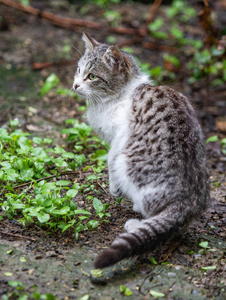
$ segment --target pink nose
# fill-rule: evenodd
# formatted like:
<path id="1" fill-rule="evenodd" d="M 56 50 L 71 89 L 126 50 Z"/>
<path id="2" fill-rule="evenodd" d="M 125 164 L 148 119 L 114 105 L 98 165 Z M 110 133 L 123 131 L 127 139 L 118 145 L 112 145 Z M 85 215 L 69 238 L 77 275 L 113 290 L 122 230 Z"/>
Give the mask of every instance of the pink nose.
<path id="1" fill-rule="evenodd" d="M 74 87 L 75 91 L 79 86 L 78 84 L 75 84 Z"/>

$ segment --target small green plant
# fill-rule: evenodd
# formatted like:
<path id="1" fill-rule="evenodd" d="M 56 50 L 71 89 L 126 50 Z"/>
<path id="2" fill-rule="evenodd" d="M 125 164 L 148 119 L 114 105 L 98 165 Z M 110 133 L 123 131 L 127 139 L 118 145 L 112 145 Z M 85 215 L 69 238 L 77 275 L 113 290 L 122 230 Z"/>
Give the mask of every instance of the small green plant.
<path id="1" fill-rule="evenodd" d="M 166 16 L 172 20 L 174 20 L 176 16 L 178 17 L 180 21 L 185 22 L 186 22 L 192 18 L 196 17 L 196 13 L 195 9 L 190 6 L 189 5 L 188 3 L 180 0 L 174 0 L 170 6 L 170 7 L 166 9 Z"/>
<path id="2" fill-rule="evenodd" d="M 205 267 L 201 267 L 201 270 L 205 272 L 205 271 L 212 270 L 216 270 L 216 266 L 209 266 Z"/>
<path id="3" fill-rule="evenodd" d="M 222 152 L 225 156 L 226 154 L 226 138 L 223 138 L 221 141 L 222 148 Z"/>
<path id="4" fill-rule="evenodd" d="M 204 242 L 200 242 L 199 245 L 199 246 L 203 249 L 199 250 L 199 254 L 203 254 L 203 252 L 206 256 L 207 253 L 208 241 L 202 241 Z"/>
<path id="5" fill-rule="evenodd" d="M 15 218 L 24 225 L 28 223 L 35 223 L 44 228 L 51 231 L 55 231 L 59 229 L 63 232 L 67 230 L 74 230 L 76 239 L 79 239 L 79 233 L 83 230 L 90 230 L 95 228 L 103 222 L 107 222 L 110 215 L 107 211 L 108 204 L 102 204 L 97 198 L 93 198 L 93 206 L 83 209 L 76 203 L 77 196 L 87 192 L 85 189 L 99 194 L 96 184 L 100 177 L 99 174 L 106 165 L 106 150 L 98 150 L 88 158 L 83 154 L 76 154 L 67 151 L 63 148 L 59 146 L 52 146 L 52 139 L 42 139 L 38 137 L 30 138 L 30 135 L 16 128 L 19 123 L 15 120 L 10 122 L 11 126 L 7 129 L 0 128 L 0 163 L 1 167 L 0 174 L 0 186 L 1 190 L 0 194 L 1 220 L 4 216 L 11 219 Z M 85 163 L 88 159 L 93 162 L 93 166 L 88 166 L 94 173 L 87 176 L 86 181 L 82 186 L 77 183 L 73 183 L 69 180 L 60 180 L 57 178 L 63 174 L 69 174 L 75 171 Z M 80 146 L 81 144 L 88 147 L 87 140 L 87 134 L 93 142 L 101 144 L 101 140 L 92 139 L 90 133 L 91 129 L 83 124 L 76 123 L 78 129 L 75 140 L 75 145 Z M 90 209 L 95 211 L 95 220 L 91 219 L 92 215 Z M 19 187 L 25 185 L 21 192 L 17 192 Z M 55 178 L 56 181 L 50 182 L 46 181 Z"/>
<path id="6" fill-rule="evenodd" d="M 212 86 L 221 85 L 226 81 L 226 61 L 225 59 L 221 59 L 224 52 L 224 50 L 219 50 L 215 47 L 214 46 L 209 49 L 210 50 L 206 49 L 198 51 L 195 52 L 193 57 L 189 62 L 187 65 L 188 70 L 190 70 L 191 74 L 189 81 L 189 83 L 194 83 L 196 80 L 204 78 L 208 78 Z"/>
<path id="7" fill-rule="evenodd" d="M 158 30 L 164 25 L 164 21 L 163 18 L 157 17 L 159 18 L 157 18 L 151 23 L 150 23 L 148 27 L 150 34 L 151 35 L 154 37 L 162 39 L 166 39 L 168 36 L 168 34 L 166 32 Z"/>
<path id="8" fill-rule="evenodd" d="M 211 142 L 219 142 L 219 137 L 216 135 L 212 136 L 211 135 L 208 139 L 207 137 L 206 144 L 207 144 Z M 226 154 L 226 138 L 222 138 L 220 142 L 221 144 L 221 150 L 223 154 Z"/>
<path id="9" fill-rule="evenodd" d="M 102 8 L 106 8 L 113 4 L 117 4 L 121 2 L 121 0 L 90 0 L 90 2 L 95 4 L 96 5 L 100 6 Z"/>
<path id="10" fill-rule="evenodd" d="M 217 135 L 213 135 L 215 136 L 211 136 L 206 140 L 206 144 L 208 144 L 210 142 L 215 142 L 219 141 L 219 139 Z"/>
<path id="11" fill-rule="evenodd" d="M 125 286 L 124 285 L 120 285 L 120 292 L 126 296 L 132 296 L 133 294 L 131 290 Z"/>
<path id="12" fill-rule="evenodd" d="M 108 203 L 102 204 L 100 200 L 96 198 L 94 198 L 93 201 L 93 205 L 96 212 L 96 216 L 100 218 L 100 222 L 102 223 L 103 222 L 110 222 L 104 218 L 109 217 L 112 216 L 108 213 L 106 211 L 109 206 L 109 204 Z"/>
<path id="13" fill-rule="evenodd" d="M 70 53 L 72 48 L 71 41 L 67 39 L 66 39 L 63 44 L 62 51 L 62 55 L 64 58 L 65 59 L 71 59 L 71 55 Z"/>
<path id="14" fill-rule="evenodd" d="M 121 204 L 121 202 L 123 198 L 122 195 L 121 197 L 117 197 L 115 198 L 116 202 L 116 203 Z"/>
<path id="15" fill-rule="evenodd" d="M 153 265 L 157 265 L 158 264 L 154 257 L 152 255 L 149 259 L 150 261 Z"/>
<path id="16" fill-rule="evenodd" d="M 104 14 L 104 16 L 109 22 L 112 26 L 116 26 L 118 25 L 119 21 L 121 18 L 121 16 L 119 12 L 114 10 L 107 10 Z"/>
<path id="17" fill-rule="evenodd" d="M 48 92 L 53 88 L 57 86 L 60 81 L 58 77 L 53 73 L 47 77 L 43 85 L 41 90 L 41 94 L 42 96 Z"/>
<path id="18" fill-rule="evenodd" d="M 57 74 L 51 73 L 46 79 L 43 85 L 42 84 L 41 92 L 41 96 L 43 96 L 48 93 L 48 92 L 54 88 L 56 88 L 54 92 L 60 95 L 73 97 L 77 98 L 77 96 L 73 91 L 62 86 L 59 79 L 56 75 Z"/>
<path id="19" fill-rule="evenodd" d="M 99 278 L 103 277 L 104 273 L 103 270 L 99 269 L 93 269 L 95 270 L 91 270 L 90 272 L 93 277 Z"/>
<path id="20" fill-rule="evenodd" d="M 150 76 L 154 83 L 157 84 L 161 83 L 164 79 L 168 78 L 173 79 L 175 76 L 176 75 L 172 72 L 164 69 L 160 66 L 158 66 L 151 68 L 150 64 L 148 63 L 141 63 L 139 59 L 135 57 L 136 62 L 137 62 L 140 67 L 142 71 L 143 72 Z"/>
<path id="21" fill-rule="evenodd" d="M 203 249 L 199 250 L 199 252 L 197 253 L 202 254 L 204 253 L 206 256 L 208 252 L 214 252 L 217 250 L 213 248 L 213 249 L 208 246 L 208 241 L 203 241 L 199 243 L 199 246 Z M 214 225 L 213 227 L 215 228 Z"/>
<path id="22" fill-rule="evenodd" d="M 75 144 L 75 149 L 79 152 L 81 152 L 84 148 L 88 149 L 93 148 L 98 148 L 103 147 L 107 149 L 109 149 L 109 147 L 106 142 L 102 141 L 98 137 L 93 135 L 92 132 L 92 127 L 84 123 L 79 123 L 80 122 L 76 119 L 68 119 L 65 123 L 72 127 L 67 128 L 62 130 L 62 134 L 66 134 L 67 136 L 67 141 L 70 143 Z M 105 150 L 98 149 L 93 158 L 97 159 L 106 154 Z"/>
<path id="23" fill-rule="evenodd" d="M 30 5 L 30 0 L 19 0 L 19 1 L 22 5 L 26 6 Z"/>
<path id="24" fill-rule="evenodd" d="M 89 300 L 90 298 L 91 297 L 87 294 L 78 299 L 81 300 Z"/>
<path id="25" fill-rule="evenodd" d="M 8 281 L 8 285 L 14 289 L 7 294 L 2 295 L 2 299 L 5 300 L 16 299 L 20 300 L 35 299 L 40 299 L 53 300 L 58 299 L 54 295 L 49 293 L 47 294 L 41 294 L 37 291 L 37 287 L 35 286 L 33 286 L 34 291 L 32 294 L 25 291 L 25 286 L 22 282 L 18 281 Z"/>
<path id="26" fill-rule="evenodd" d="M 170 62 L 173 66 L 177 68 L 178 67 L 180 66 L 180 62 L 178 58 L 176 56 L 170 55 L 166 53 L 164 53 L 163 56 L 164 62 L 168 62 L 168 63 Z"/>

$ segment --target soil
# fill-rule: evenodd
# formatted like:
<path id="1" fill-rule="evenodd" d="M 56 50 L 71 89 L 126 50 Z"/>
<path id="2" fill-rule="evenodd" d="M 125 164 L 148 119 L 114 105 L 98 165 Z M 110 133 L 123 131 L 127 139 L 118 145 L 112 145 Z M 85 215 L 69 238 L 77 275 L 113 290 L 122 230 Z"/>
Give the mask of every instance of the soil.
<path id="1" fill-rule="evenodd" d="M 15 289 L 8 284 L 9 279 L 24 282 L 24 291 L 30 295 L 28 299 L 33 299 L 31 295 L 36 290 L 41 294 L 51 293 L 59 299 L 79 299 L 86 294 L 92 299 L 122 299 L 126 297 L 120 293 L 119 285 L 125 285 L 133 291 L 132 299 L 150 299 L 149 289 L 164 293 L 166 299 L 226 299 L 226 205 L 225 158 L 222 153 L 220 141 L 207 144 L 207 152 L 210 170 L 212 204 L 209 209 L 191 226 L 186 234 L 172 243 L 150 254 L 120 262 L 115 266 L 104 270 L 104 277 L 98 278 L 89 275 L 93 267 L 93 261 L 100 249 L 109 245 L 118 234 L 122 232 L 126 219 L 142 217 L 133 212 L 130 202 L 125 198 L 119 205 L 110 194 L 107 187 L 107 169 L 100 181 L 99 198 L 110 203 L 109 212 L 111 216 L 109 223 L 104 223 L 95 230 L 82 233 L 78 242 L 72 233 L 50 233 L 34 225 L 24 227 L 17 221 L 2 220 L 0 230 L 0 298 L 7 294 L 10 299 L 19 299 L 15 294 Z M 81 39 L 82 27 L 75 32 L 57 27 L 49 22 L 0 4 L 0 13 L 3 18 L 0 22 L 0 105 L 1 110 L 0 125 L 5 128 L 10 119 L 19 118 L 22 129 L 35 136 L 50 137 L 57 143 L 66 144 L 60 132 L 65 126 L 65 120 L 71 118 L 83 119 L 82 114 L 78 109 L 84 102 L 68 96 L 58 95 L 52 90 L 44 97 L 40 97 L 40 90 L 46 77 L 52 73 L 56 73 L 62 83 L 67 89 L 71 87 L 76 64 L 71 58 L 78 59 L 83 49 Z M 188 85 L 183 63 L 174 82 L 166 78 L 166 84 L 181 91 L 189 97 L 195 107 L 206 137 L 217 135 L 221 138 L 225 137 L 226 130 L 219 130 L 219 122 L 225 123 L 225 89 L 208 87 L 205 80 L 198 81 L 193 85 Z M 87 5 L 85 16 L 81 15 L 82 4 L 70 5 L 63 1 L 32 1 L 33 6 L 72 18 L 81 18 L 102 23 L 105 29 L 101 30 L 88 30 L 99 42 L 106 42 L 108 22 L 102 18 L 102 11 L 95 6 Z M 145 14 L 149 6 L 139 3 L 130 4 L 123 3 L 113 8 L 121 12 L 123 17 L 120 26 L 139 26 L 145 23 Z M 153 66 L 162 64 L 162 52 L 158 49 L 150 50 L 142 49 L 138 42 L 131 46 L 136 56 L 143 62 L 147 61 Z M 214 11 L 219 15 L 218 26 L 223 27 L 221 1 L 215 1 Z M 52 67 L 36 71 L 33 70 L 34 63 L 43 63 L 53 61 Z M 201 248 L 197 245 L 202 241 L 208 241 L 211 250 L 202 255 L 198 253 Z M 131 37 L 124 35 L 114 35 L 119 45 L 126 44 Z M 195 29 L 197 34 L 205 37 L 198 24 L 189 24 L 191 33 Z M 70 53 L 64 53 L 63 45 L 74 45 Z M 212 270 L 202 271 L 200 267 L 217 266 Z M 151 254 L 159 264 L 153 265 L 149 260 Z M 164 6 L 158 13 L 163 16 Z M 59 63 L 66 59 L 66 63 Z M 76 179 L 83 181 L 83 177 Z M 12 250 L 9 255 L 8 250 Z"/>

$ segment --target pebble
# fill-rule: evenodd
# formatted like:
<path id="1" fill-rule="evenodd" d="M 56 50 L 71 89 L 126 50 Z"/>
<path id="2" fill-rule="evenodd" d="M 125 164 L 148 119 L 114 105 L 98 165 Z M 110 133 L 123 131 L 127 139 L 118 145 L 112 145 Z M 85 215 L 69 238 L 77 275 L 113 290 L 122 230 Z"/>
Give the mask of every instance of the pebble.
<path id="1" fill-rule="evenodd" d="M 54 251 L 48 251 L 47 253 L 46 251 L 46 256 L 49 257 L 56 257 L 59 255 Z"/>
<path id="2" fill-rule="evenodd" d="M 198 258 L 202 257 L 202 255 L 200 254 L 194 254 L 195 259 Z"/>
<path id="3" fill-rule="evenodd" d="M 170 277 L 175 277 L 176 275 L 177 274 L 173 272 L 169 272 L 168 275 Z"/>
<path id="4" fill-rule="evenodd" d="M 36 259 L 42 259 L 43 257 L 43 255 L 39 254 L 34 257 Z"/>

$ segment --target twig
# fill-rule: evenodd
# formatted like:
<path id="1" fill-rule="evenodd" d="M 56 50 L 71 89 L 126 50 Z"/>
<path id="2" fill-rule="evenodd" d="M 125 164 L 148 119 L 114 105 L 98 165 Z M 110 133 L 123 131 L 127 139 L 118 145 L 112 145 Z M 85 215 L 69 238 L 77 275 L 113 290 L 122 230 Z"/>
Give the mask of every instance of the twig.
<path id="1" fill-rule="evenodd" d="M 60 176 L 75 174 L 79 174 L 82 172 L 78 171 L 65 171 L 67 172 L 58 173 L 50 176 L 44 177 L 40 179 L 38 179 L 35 181 L 30 181 L 26 183 L 21 184 L 13 187 L 14 188 L 20 188 L 26 186 L 35 182 L 39 182 L 43 180 L 48 180 L 55 177 Z M 82 173 L 90 173 L 90 171 L 85 172 L 84 170 Z"/>
<path id="2" fill-rule="evenodd" d="M 136 28 L 138 29 L 134 28 L 120 27 L 110 27 L 109 30 L 110 32 L 115 33 L 121 34 L 134 35 L 138 35 L 144 37 L 146 35 L 147 31 L 145 28 Z"/>
<path id="3" fill-rule="evenodd" d="M 108 193 L 102 185 L 98 182 L 97 183 L 103 190 L 107 195 Z"/>
<path id="4" fill-rule="evenodd" d="M 1 229 L 0 232 L 0 233 L 5 234 L 10 236 L 19 238 L 24 239 L 22 238 L 33 241 L 38 241 L 36 239 L 29 237 L 16 234 L 14 234 L 2 231 Z"/>
<path id="5" fill-rule="evenodd" d="M 74 60 L 61 60 L 63 61 L 53 62 L 45 62 L 41 63 L 37 62 L 33 64 L 33 70 L 40 70 L 49 68 L 55 66 L 59 66 L 64 65 L 62 66 L 68 65 L 74 63 Z"/>
<path id="6" fill-rule="evenodd" d="M 34 181 L 30 181 L 26 183 L 24 183 L 13 187 L 15 188 L 15 189 L 23 187 L 28 185 L 34 183 Z M 58 174 L 54 175 L 53 175 L 39 179 L 36 180 L 36 182 L 43 181 L 41 180 L 46 180 L 56 177 Z"/>
<path id="7" fill-rule="evenodd" d="M 207 0 L 203 0 L 205 7 L 209 7 L 208 1 Z"/>
<path id="8" fill-rule="evenodd" d="M 178 52 L 179 50 L 178 48 L 170 46 L 162 45 L 160 45 L 152 43 L 147 42 L 143 42 L 142 45 L 143 48 L 150 49 L 158 49 L 163 51 Z"/>
<path id="9" fill-rule="evenodd" d="M 216 28 L 214 27 L 213 22 L 211 16 L 211 9 L 209 5 L 207 0 L 203 0 L 205 6 L 203 10 L 198 13 L 198 15 L 199 21 L 201 26 L 205 32 L 206 36 L 205 39 L 205 43 L 208 49 L 209 47 L 213 45 L 218 45 L 219 42 L 217 38 L 218 34 L 218 32 Z"/>
<path id="10" fill-rule="evenodd" d="M 155 16 L 158 9 L 162 2 L 162 0 L 155 0 L 150 9 L 150 15 L 148 19 L 147 20 L 147 24 L 151 23 L 152 22 L 153 22 Z"/>
<path id="11" fill-rule="evenodd" d="M 100 29 L 101 25 L 101 24 L 94 22 L 78 19 L 74 19 L 55 15 L 52 13 L 46 12 L 36 8 L 34 8 L 28 5 L 29 6 L 24 6 L 17 2 L 12 0 L 0 0 L 0 3 L 14 8 L 34 15 L 48 20 L 52 22 L 53 24 L 64 28 L 71 29 L 76 31 L 77 27 L 75 26 L 81 26 L 96 29 Z"/>
<path id="12" fill-rule="evenodd" d="M 143 295 L 145 296 L 145 294 L 141 291 L 142 287 L 147 279 L 150 275 L 152 272 L 151 270 L 148 274 L 148 276 L 147 274 L 139 287 L 138 291 Z"/>

